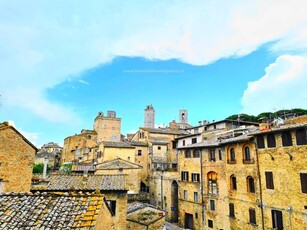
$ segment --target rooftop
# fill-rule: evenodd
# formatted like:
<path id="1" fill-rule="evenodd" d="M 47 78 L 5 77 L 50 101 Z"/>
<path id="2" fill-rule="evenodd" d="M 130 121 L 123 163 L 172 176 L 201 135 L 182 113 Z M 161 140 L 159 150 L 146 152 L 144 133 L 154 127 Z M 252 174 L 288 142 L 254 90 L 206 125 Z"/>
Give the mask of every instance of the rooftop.
<path id="1" fill-rule="evenodd" d="M 97 218 L 102 205 L 107 205 L 102 194 L 88 194 L 78 193 L 79 194 L 37 192 L 35 194 L 29 193 L 6 193 L 0 195 L 0 228 L 3 229 L 78 229 L 93 229 L 96 223 Z"/>
<path id="2" fill-rule="evenodd" d="M 106 147 L 122 148 L 134 148 L 134 146 L 133 146 L 128 142 L 114 142 L 106 141 L 102 141 L 101 144 L 102 144 Z"/>
<path id="3" fill-rule="evenodd" d="M 35 191 L 39 190 L 44 191 L 93 191 L 97 190 L 108 191 L 117 190 L 126 191 L 126 182 L 125 175 L 83 175 L 73 174 L 71 175 L 50 175 L 44 180 L 39 183 L 32 183 L 31 191 Z"/>

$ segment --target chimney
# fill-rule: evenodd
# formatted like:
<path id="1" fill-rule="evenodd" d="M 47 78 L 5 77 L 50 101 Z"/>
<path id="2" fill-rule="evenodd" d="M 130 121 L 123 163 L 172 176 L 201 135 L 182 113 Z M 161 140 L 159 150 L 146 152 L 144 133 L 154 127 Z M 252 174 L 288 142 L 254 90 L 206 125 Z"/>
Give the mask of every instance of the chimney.
<path id="1" fill-rule="evenodd" d="M 46 178 L 47 171 L 48 159 L 46 156 L 44 159 L 43 177 L 44 181 Z"/>

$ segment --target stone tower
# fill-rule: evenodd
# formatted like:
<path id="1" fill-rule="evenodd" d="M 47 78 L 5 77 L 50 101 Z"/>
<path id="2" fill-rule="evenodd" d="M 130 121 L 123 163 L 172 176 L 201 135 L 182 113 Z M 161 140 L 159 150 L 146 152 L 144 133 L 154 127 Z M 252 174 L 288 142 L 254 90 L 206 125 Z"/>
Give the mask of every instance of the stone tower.
<path id="1" fill-rule="evenodd" d="M 147 105 L 144 111 L 144 127 L 147 128 L 154 128 L 155 126 L 155 111 L 152 105 Z"/>
<path id="2" fill-rule="evenodd" d="M 188 124 L 188 111 L 186 110 L 179 110 L 179 123 L 183 123 Z"/>
<path id="3" fill-rule="evenodd" d="M 120 141 L 121 139 L 121 118 L 117 118 L 116 116 L 116 112 L 114 111 L 107 111 L 107 116 L 104 116 L 103 112 L 99 112 L 94 122 L 94 129 L 97 133 L 97 142 L 106 141 Z"/>

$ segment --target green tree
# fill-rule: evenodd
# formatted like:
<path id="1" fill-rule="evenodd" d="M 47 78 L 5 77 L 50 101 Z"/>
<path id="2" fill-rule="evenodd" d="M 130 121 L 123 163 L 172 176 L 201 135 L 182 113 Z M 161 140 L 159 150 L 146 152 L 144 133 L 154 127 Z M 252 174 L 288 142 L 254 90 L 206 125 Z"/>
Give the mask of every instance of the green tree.
<path id="1" fill-rule="evenodd" d="M 39 164 L 34 164 L 33 167 L 33 173 L 43 173 L 44 165 L 43 163 L 37 163 Z M 50 172 L 51 169 L 49 165 L 47 165 L 47 173 Z"/>

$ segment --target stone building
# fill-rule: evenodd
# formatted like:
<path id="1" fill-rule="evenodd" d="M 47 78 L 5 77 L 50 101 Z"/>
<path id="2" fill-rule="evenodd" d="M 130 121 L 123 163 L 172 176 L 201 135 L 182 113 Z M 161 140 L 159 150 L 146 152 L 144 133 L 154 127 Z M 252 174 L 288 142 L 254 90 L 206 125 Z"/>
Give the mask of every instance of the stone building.
<path id="1" fill-rule="evenodd" d="M 144 203 L 137 202 L 133 202 L 133 203 L 128 204 L 127 213 L 127 225 L 126 229 L 129 230 L 162 230 L 165 222 L 165 212 L 162 210 L 158 209 L 154 206 Z"/>
<path id="2" fill-rule="evenodd" d="M 193 229 L 211 228 L 216 229 L 248 229 L 254 226 L 248 225 L 248 214 L 244 219 L 241 215 L 246 215 L 240 212 L 239 219 L 240 224 L 232 224 L 234 218 L 229 217 L 229 203 L 234 203 L 238 199 L 238 209 L 244 211 L 243 204 L 257 205 L 253 196 L 248 193 L 245 186 L 237 193 L 230 189 L 229 178 L 233 175 L 240 175 L 240 184 L 246 182 L 247 178 L 256 167 L 250 170 L 246 167 L 251 162 L 255 163 L 250 154 L 248 160 L 244 159 L 242 150 L 248 146 L 252 149 L 253 143 L 248 140 L 252 138 L 247 136 L 248 133 L 256 128 L 254 126 L 248 127 L 238 127 L 232 124 L 232 121 L 224 120 L 212 124 L 208 123 L 189 129 L 191 134 L 176 139 L 177 144 L 178 156 L 179 185 L 178 192 L 178 212 L 173 211 L 174 216 L 178 215 L 178 223 L 183 227 Z M 238 163 L 235 167 L 228 167 L 228 164 L 235 164 L 235 159 L 232 163 L 228 159 L 228 153 L 233 146 L 239 152 Z"/>
<path id="3" fill-rule="evenodd" d="M 85 130 L 83 129 L 80 134 L 76 134 L 72 136 L 70 136 L 64 139 L 63 151 L 62 154 L 61 159 L 61 163 L 70 162 L 82 162 L 84 161 L 92 163 L 92 159 L 97 155 L 97 151 L 98 147 L 96 140 L 97 140 L 97 135 L 96 131 L 92 130 Z"/>
<path id="4" fill-rule="evenodd" d="M 135 194 L 140 192 L 140 175 L 142 168 L 143 167 L 139 165 L 120 158 L 116 159 L 105 161 L 96 165 L 95 174 L 96 175 L 125 175 L 126 177 L 126 187 L 128 191 L 129 194 Z"/>
<path id="5" fill-rule="evenodd" d="M 31 193 L 5 193 L 0 195 L 0 206 L 1 212 L 0 225 L 1 229 L 93 229 L 97 230 L 104 229 L 121 229 L 114 220 L 106 200 L 102 194 L 98 194 L 92 193 L 88 194 L 82 193 L 70 193 L 36 192 L 35 194 Z"/>
<path id="6" fill-rule="evenodd" d="M 0 192 L 26 192 L 30 190 L 30 188 L 34 158 L 37 148 L 28 140 L 16 129 L 7 122 L 2 122 L 4 123 L 0 123 Z"/>
<path id="7" fill-rule="evenodd" d="M 98 143 L 102 141 L 121 141 L 121 118 L 117 118 L 116 116 L 116 112 L 114 111 L 107 111 L 107 116 L 104 116 L 103 112 L 99 112 L 97 116 L 94 121 L 94 130 L 96 131 L 97 135 L 97 143 Z"/>
<path id="8" fill-rule="evenodd" d="M 306 155 L 307 149 L 307 141 L 306 137 L 307 127 L 307 121 L 306 116 L 292 119 L 277 127 L 271 127 L 254 134 L 257 145 L 257 153 L 259 165 L 259 172 L 260 190 L 262 195 L 259 204 L 263 217 L 261 221 L 265 229 L 306 229 L 307 225 L 307 217 L 306 213 L 307 207 L 307 159 Z"/>
<path id="9" fill-rule="evenodd" d="M 148 107 L 147 105 L 144 111 L 144 127 L 147 128 L 155 128 L 155 111 L 152 105 L 148 105 Z"/>
<path id="10" fill-rule="evenodd" d="M 48 164 L 51 168 L 56 169 L 54 168 L 59 168 L 62 151 L 63 148 L 56 143 L 52 142 L 50 142 L 48 143 L 43 145 L 38 151 L 35 156 L 35 164 L 44 163 L 44 159 L 48 158 Z"/>
<path id="11" fill-rule="evenodd" d="M 32 184 L 31 191 L 35 194 L 46 194 L 51 192 L 55 192 L 58 194 L 63 194 L 63 199 L 70 194 L 82 197 L 82 194 L 100 194 L 99 196 L 93 199 L 86 200 L 85 198 L 82 202 L 82 206 L 84 204 L 90 205 L 89 202 L 94 201 L 93 205 L 99 205 L 99 207 L 84 209 L 90 211 L 88 215 L 84 212 L 79 217 L 80 218 L 84 218 L 85 224 L 76 226 L 81 227 L 93 227 L 93 229 L 113 229 L 120 230 L 126 228 L 127 197 L 126 180 L 125 175 L 91 175 L 85 174 L 83 175 L 48 175 L 48 177 L 44 179 L 36 179 Z M 101 205 L 106 205 L 106 207 L 102 213 L 94 211 L 102 206 Z M 67 207 L 60 205 L 60 211 L 65 212 Z M 77 216 L 73 216 L 78 223 L 81 224 L 82 222 Z M 74 199 L 69 199 L 71 203 L 75 204 L 76 203 Z M 91 223 L 90 220 L 96 219 L 95 223 Z M 70 208 L 71 204 L 67 206 Z M 104 211 L 108 210 L 108 212 Z"/>

